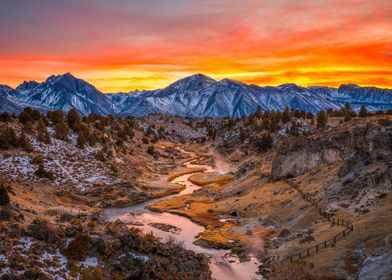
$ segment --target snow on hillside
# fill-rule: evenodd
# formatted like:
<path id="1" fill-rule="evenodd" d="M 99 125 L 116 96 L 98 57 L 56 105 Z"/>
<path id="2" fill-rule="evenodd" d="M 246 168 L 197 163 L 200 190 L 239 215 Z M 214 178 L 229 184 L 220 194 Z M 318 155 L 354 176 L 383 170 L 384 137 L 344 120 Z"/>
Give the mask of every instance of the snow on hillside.
<path id="1" fill-rule="evenodd" d="M 337 109 L 343 106 L 346 102 L 351 104 L 355 111 L 364 105 L 371 111 L 392 109 L 392 90 L 372 87 L 361 87 L 354 85 L 343 85 L 338 88 L 317 86 L 306 88 L 293 84 L 284 84 L 276 87 L 251 85 L 228 79 L 216 81 L 202 74 L 193 75 L 177 81 L 163 89 L 138 91 L 114 94 L 103 94 L 90 84 L 67 73 L 63 75 L 51 76 L 43 84 L 32 81 L 23 83 L 14 90 L 6 86 L 0 86 L 0 103 L 0 111 L 18 111 L 11 106 L 31 106 L 45 111 L 54 109 L 68 111 L 72 108 L 76 108 L 80 114 L 98 113 L 103 115 L 114 114 L 122 116 L 142 116 L 150 114 L 161 114 L 186 117 L 211 117 L 218 118 L 232 116 L 237 117 L 249 115 L 259 106 L 264 110 L 277 110 L 282 111 L 287 107 L 296 109 L 300 111 L 309 111 L 313 113 L 330 108 Z M 5 105 L 6 100 L 13 103 Z"/>

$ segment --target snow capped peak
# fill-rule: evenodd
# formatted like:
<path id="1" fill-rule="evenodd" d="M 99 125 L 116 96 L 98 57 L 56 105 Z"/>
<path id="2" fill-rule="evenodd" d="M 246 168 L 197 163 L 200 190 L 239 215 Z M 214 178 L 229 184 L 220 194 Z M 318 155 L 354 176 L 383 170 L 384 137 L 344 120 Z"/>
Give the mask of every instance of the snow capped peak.
<path id="1" fill-rule="evenodd" d="M 276 87 L 279 89 L 285 91 L 299 92 L 303 92 L 306 91 L 306 88 L 298 86 L 297 84 L 293 83 L 285 83 L 287 84 L 282 84 Z"/>
<path id="2" fill-rule="evenodd" d="M 221 80 L 217 83 L 221 86 L 248 86 L 238 81 L 227 78 Z"/>
<path id="3" fill-rule="evenodd" d="M 19 85 L 16 89 L 17 90 L 22 93 L 25 93 L 33 89 L 39 85 L 39 83 L 33 80 L 29 81 L 25 81 Z"/>
<path id="4" fill-rule="evenodd" d="M 0 86 L 0 96 L 17 105 L 30 106 L 46 110 L 59 110 L 68 111 L 72 108 L 76 108 L 80 114 L 86 115 L 93 112 L 104 115 L 111 114 L 141 116 L 154 113 L 192 117 L 209 117 L 244 116 L 254 112 L 259 105 L 263 110 L 283 110 L 287 107 L 315 113 L 329 108 L 338 109 L 348 101 L 356 111 L 362 105 L 366 106 L 368 110 L 392 110 L 392 90 L 369 87 L 360 87 L 352 84 L 342 85 L 338 88 L 317 86 L 305 88 L 294 84 L 283 84 L 276 87 L 266 86 L 248 85 L 238 81 L 227 79 L 217 81 L 203 74 L 197 74 L 180 79 L 163 89 L 138 91 L 106 95 L 102 93 L 86 81 L 77 78 L 70 73 L 59 75 L 52 75 L 44 82 L 40 84 L 34 81 L 24 82 L 15 90 L 6 86 Z M 11 103 L 7 103 L 8 111 L 19 109 Z M 25 90 L 27 94 L 21 94 Z"/>
<path id="5" fill-rule="evenodd" d="M 195 88 L 196 87 L 201 87 L 210 85 L 217 82 L 215 80 L 205 75 L 199 73 L 199 74 L 192 75 L 179 80 L 170 85 L 169 87 L 174 86 L 183 85 L 189 87 Z"/>
<path id="6" fill-rule="evenodd" d="M 338 90 L 346 90 L 359 89 L 360 87 L 358 85 L 354 84 L 343 84 L 339 86 Z"/>

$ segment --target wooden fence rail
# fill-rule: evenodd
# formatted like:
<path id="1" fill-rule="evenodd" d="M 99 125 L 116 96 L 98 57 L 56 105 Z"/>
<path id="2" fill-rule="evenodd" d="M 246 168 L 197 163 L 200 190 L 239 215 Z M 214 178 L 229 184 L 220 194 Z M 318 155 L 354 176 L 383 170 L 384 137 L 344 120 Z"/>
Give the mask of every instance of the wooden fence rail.
<path id="1" fill-rule="evenodd" d="M 286 181 L 286 183 L 298 191 L 301 195 L 304 200 L 310 202 L 318 211 L 321 216 L 334 225 L 342 226 L 346 228 L 341 232 L 337 234 L 330 239 L 326 240 L 315 245 L 305 249 L 295 254 L 287 256 L 285 260 L 292 262 L 296 260 L 300 260 L 310 256 L 311 255 L 319 252 L 319 251 L 335 245 L 337 241 L 343 238 L 348 234 L 354 230 L 353 224 L 350 222 L 342 219 L 336 218 L 332 215 L 323 211 L 323 210 L 315 199 L 312 198 L 310 194 L 304 192 L 296 185 L 291 182 Z"/>

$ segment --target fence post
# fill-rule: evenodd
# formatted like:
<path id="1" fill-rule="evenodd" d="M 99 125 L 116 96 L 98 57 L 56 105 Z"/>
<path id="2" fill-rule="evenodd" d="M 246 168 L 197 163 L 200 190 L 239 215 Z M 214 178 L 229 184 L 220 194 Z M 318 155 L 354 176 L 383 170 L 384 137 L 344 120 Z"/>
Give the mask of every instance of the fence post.
<path id="1" fill-rule="evenodd" d="M 334 246 L 336 243 L 336 236 L 334 236 L 333 240 L 334 242 Z"/>
<path id="2" fill-rule="evenodd" d="M 293 257 L 291 255 L 290 257 L 290 263 L 294 262 L 293 261 Z"/>
<path id="3" fill-rule="evenodd" d="M 327 241 L 324 241 L 324 248 L 327 248 Z"/>

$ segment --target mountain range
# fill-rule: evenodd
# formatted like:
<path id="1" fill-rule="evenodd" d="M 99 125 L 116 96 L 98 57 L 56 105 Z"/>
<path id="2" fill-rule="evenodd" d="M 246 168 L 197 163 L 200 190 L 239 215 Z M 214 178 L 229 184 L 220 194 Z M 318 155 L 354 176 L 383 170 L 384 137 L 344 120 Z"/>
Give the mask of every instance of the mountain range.
<path id="1" fill-rule="evenodd" d="M 314 113 L 330 108 L 337 109 L 349 102 L 356 111 L 363 105 L 370 111 L 392 109 L 392 90 L 373 87 L 362 87 L 352 84 L 342 85 L 337 88 L 320 86 L 302 87 L 295 84 L 285 84 L 278 86 L 266 86 L 248 85 L 234 80 L 226 79 L 217 81 L 202 74 L 197 74 L 178 80 L 164 89 L 135 91 L 120 93 L 104 94 L 86 81 L 77 78 L 69 73 L 61 75 L 52 75 L 45 81 L 41 83 L 34 81 L 25 81 L 15 89 L 5 85 L 0 85 L 0 112 L 18 113 L 25 106 L 33 107 L 43 111 L 54 110 L 68 111 L 74 107 L 82 116 L 93 112 L 104 115 L 139 116 L 157 113 L 187 117 L 223 117 L 232 116 L 236 117 L 250 115 L 259 106 L 264 110 L 283 110 L 287 107 Z"/>

